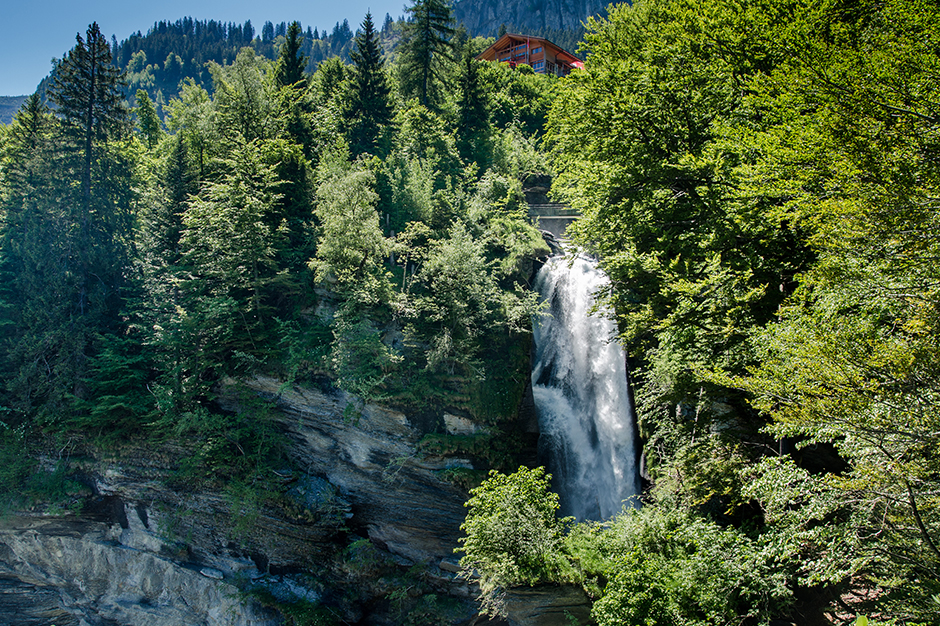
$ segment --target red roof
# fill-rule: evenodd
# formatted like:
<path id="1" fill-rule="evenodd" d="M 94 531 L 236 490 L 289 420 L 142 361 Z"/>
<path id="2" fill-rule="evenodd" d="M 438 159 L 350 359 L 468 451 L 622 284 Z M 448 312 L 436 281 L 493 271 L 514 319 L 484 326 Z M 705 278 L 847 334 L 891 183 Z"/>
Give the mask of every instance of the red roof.
<path id="1" fill-rule="evenodd" d="M 526 43 L 528 50 L 542 45 L 547 50 L 551 50 L 556 59 L 576 68 L 583 69 L 583 63 L 579 58 L 547 39 L 533 36 L 507 33 L 501 37 L 482 53 L 475 58 L 478 60 L 497 61 L 497 53 L 514 45 Z"/>

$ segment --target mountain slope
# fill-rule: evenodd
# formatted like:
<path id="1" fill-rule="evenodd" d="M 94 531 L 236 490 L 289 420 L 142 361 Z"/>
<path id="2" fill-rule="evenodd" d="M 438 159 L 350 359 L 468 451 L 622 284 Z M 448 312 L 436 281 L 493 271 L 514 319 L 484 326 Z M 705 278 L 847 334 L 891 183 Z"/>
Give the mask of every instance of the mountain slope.
<path id="1" fill-rule="evenodd" d="M 5 124 L 11 123 L 13 117 L 20 107 L 25 101 L 28 96 L 0 96 L 0 123 Z"/>
<path id="2" fill-rule="evenodd" d="M 559 30 L 580 30 L 582 22 L 590 16 L 606 14 L 607 0 L 458 0 L 454 5 L 454 15 L 458 23 L 463 23 L 467 30 L 476 35 L 494 35 L 503 24 L 510 31 L 532 34 L 536 31 Z"/>

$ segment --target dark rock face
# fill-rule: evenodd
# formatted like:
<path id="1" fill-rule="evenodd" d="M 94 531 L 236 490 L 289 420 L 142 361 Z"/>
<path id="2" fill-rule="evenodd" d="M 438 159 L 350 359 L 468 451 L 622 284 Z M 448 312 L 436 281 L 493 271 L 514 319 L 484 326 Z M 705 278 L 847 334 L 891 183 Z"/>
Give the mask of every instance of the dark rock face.
<path id="1" fill-rule="evenodd" d="M 79 618 L 60 607 L 60 595 L 56 588 L 27 583 L 12 577 L 0 576 L 0 619 L 0 623 L 18 626 L 46 626 L 54 624 L 60 626 L 79 626 Z"/>
<path id="2" fill-rule="evenodd" d="M 518 588 L 508 591 L 506 599 L 507 622 L 511 626 L 567 626 L 572 623 L 583 624 L 590 623 L 590 612 L 591 604 L 588 598 L 580 588 L 573 586 L 540 586 L 529 588 Z"/>
<path id="3" fill-rule="evenodd" d="M 492 36 L 497 32 L 501 25 L 505 25 L 513 31 L 521 33 L 534 32 L 545 29 L 578 29 L 589 16 L 603 15 L 608 2 L 599 0 L 540 0 L 532 1 L 510 0 L 458 0 L 454 6 L 454 15 L 457 22 L 462 24 L 474 35 Z"/>
<path id="4" fill-rule="evenodd" d="M 416 447 L 425 427 L 400 411 L 361 403 L 338 390 L 286 387 L 273 378 L 258 377 L 241 382 L 255 393 L 278 404 L 281 426 L 290 439 L 295 469 L 275 472 L 284 482 L 285 507 L 262 506 L 251 523 L 237 533 L 237 514 L 224 494 L 171 481 L 171 470 L 188 451 L 171 443 L 155 449 L 125 450 L 120 459 L 92 458 L 72 462 L 94 494 L 85 498 L 80 512 L 26 513 L 0 519 L 0 626 L 272 626 L 283 623 L 281 617 L 238 592 L 247 582 L 275 596 L 327 603 L 345 623 L 378 626 L 401 623 L 387 599 L 406 572 L 418 571 L 424 594 L 450 598 L 450 623 L 480 623 L 473 598 L 479 591 L 461 577 L 455 553 L 465 512 L 466 492 L 440 477 L 441 469 L 470 466 L 468 459 L 422 456 Z M 512 593 L 507 624 L 554 625 L 566 609 L 576 615 L 579 599 L 554 588 Z M 237 409 L 237 400 L 223 391 L 220 405 Z M 352 544 L 363 554 L 349 556 Z"/>
<path id="5" fill-rule="evenodd" d="M 405 569 L 424 563 L 426 581 L 435 592 L 462 599 L 468 619 L 474 612 L 472 587 L 437 566 L 445 560 L 453 561 L 467 494 L 438 476 L 440 470 L 468 460 L 420 458 L 416 445 L 422 434 L 403 413 L 371 405 L 362 406 L 340 391 L 303 388 L 282 389 L 280 381 L 259 377 L 244 383 L 258 395 L 277 401 L 282 426 L 291 441 L 296 470 L 283 470 L 287 507 L 262 506 L 250 523 L 240 530 L 232 504 L 225 494 L 172 481 L 171 470 L 188 451 L 171 443 L 157 449 L 125 450 L 120 459 L 93 458 L 72 462 L 94 494 L 85 498 L 80 511 L 53 515 L 33 513 L 0 519 L 0 625 L 5 626 L 215 625 L 266 626 L 282 623 L 277 615 L 240 596 L 237 589 L 247 581 L 306 600 L 317 600 L 321 591 L 295 584 L 292 572 L 308 572 L 338 587 L 333 596 L 350 595 L 342 586 L 360 587 L 361 579 L 344 579 L 343 549 L 349 541 L 365 536 L 388 567 Z M 349 623 L 380 623 L 361 607 L 390 591 L 359 589 L 355 602 L 339 601 Z M 222 394 L 221 405 L 235 408 L 237 401 Z"/>
<path id="6" fill-rule="evenodd" d="M 299 464 L 310 473 L 325 477 L 352 506 L 351 525 L 365 529 L 371 540 L 393 554 L 418 562 L 424 561 L 436 563 L 452 556 L 466 511 L 463 506 L 468 494 L 437 475 L 443 469 L 468 463 L 459 459 L 429 459 L 418 456 L 417 445 L 422 433 L 413 427 L 404 413 L 370 404 L 353 410 L 351 419 L 346 408 L 352 399 L 341 392 L 329 394 L 310 388 L 281 389 L 279 380 L 257 376 L 246 384 L 252 389 L 275 400 L 284 417 L 284 426 L 294 442 L 292 452 Z"/>

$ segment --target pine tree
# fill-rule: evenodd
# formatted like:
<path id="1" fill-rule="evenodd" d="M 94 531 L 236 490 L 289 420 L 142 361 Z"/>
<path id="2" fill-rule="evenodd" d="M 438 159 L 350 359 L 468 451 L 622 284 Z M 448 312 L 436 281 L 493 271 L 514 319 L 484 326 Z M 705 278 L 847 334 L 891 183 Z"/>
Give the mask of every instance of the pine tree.
<path id="1" fill-rule="evenodd" d="M 31 95 L 14 117 L 0 155 L 0 228 L 0 381 L 15 381 L 19 362 L 14 356 L 19 347 L 27 301 L 26 285 L 22 280 L 28 267 L 40 261 L 39 257 L 51 255 L 52 250 L 30 243 L 44 234 L 36 228 L 43 225 L 31 200 L 49 175 L 44 158 L 48 154 L 53 120 L 38 94 Z M 5 384 L 3 391 L 9 391 L 0 400 L 8 408 L 17 408 L 17 396 L 28 395 L 30 390 Z M 7 414 L 2 418 L 9 426 L 18 422 L 13 415 Z"/>
<path id="2" fill-rule="evenodd" d="M 137 106 L 135 110 L 138 122 L 138 126 L 146 141 L 148 148 L 151 150 L 157 146 L 163 134 L 160 120 L 153 102 L 145 90 L 139 88 L 136 93 Z"/>
<path id="3" fill-rule="evenodd" d="M 187 144 L 178 133 L 173 139 L 173 147 L 168 157 L 160 196 L 142 216 L 142 251 L 152 265 L 169 266 L 177 264 L 180 257 L 180 241 L 183 228 L 181 220 L 191 196 L 197 193 L 198 189 L 196 174 L 190 162 Z"/>
<path id="4" fill-rule="evenodd" d="M 459 76 L 457 110 L 456 146 L 461 157 L 466 162 L 484 163 L 489 152 L 490 125 L 487 101 L 479 75 L 478 64 L 468 46 L 461 63 L 461 72 Z"/>
<path id="5" fill-rule="evenodd" d="M 352 156 L 375 151 L 378 139 L 383 128 L 391 122 L 393 109 L 390 100 L 390 89 L 387 83 L 382 56 L 371 13 L 367 13 L 360 32 L 356 35 L 355 42 L 356 46 L 351 55 L 353 63 L 348 81 L 348 92 L 344 101 L 343 114 L 344 122 Z"/>
<path id="6" fill-rule="evenodd" d="M 300 52 L 303 42 L 302 31 L 299 22 L 294 21 L 287 27 L 286 40 L 281 47 L 276 70 L 276 78 L 278 85 L 283 86 L 295 85 L 304 81 L 304 74 L 308 58 Z"/>
<path id="7" fill-rule="evenodd" d="M 31 95 L 16 114 L 9 128 L 9 135 L 2 155 L 4 186 L 9 195 L 5 198 L 2 206 L 5 208 L 7 224 L 17 210 L 17 204 L 23 198 L 17 194 L 29 193 L 29 188 L 37 183 L 37 168 L 41 166 L 37 161 L 41 156 L 41 151 L 45 146 L 54 123 L 49 112 L 37 92 Z"/>
<path id="8" fill-rule="evenodd" d="M 411 20 L 406 24 L 404 38 L 401 44 L 400 82 L 403 95 L 407 98 L 417 97 L 421 105 L 431 108 L 441 100 L 443 87 L 446 83 L 446 65 L 453 62 L 452 56 L 453 48 L 451 40 L 454 33 L 453 20 L 450 7 L 445 0 L 414 0 L 414 5 L 405 9 Z"/>
<path id="9" fill-rule="evenodd" d="M 111 48 L 94 23 L 87 30 L 87 40 L 78 35 L 76 46 L 57 64 L 55 80 L 48 94 L 59 120 L 49 126 L 54 129 L 56 150 L 42 148 L 46 116 L 34 102 L 26 112 L 23 135 L 38 140 L 29 162 L 31 180 L 5 196 L 16 204 L 17 228 L 5 228 L 0 253 L 13 271 L 11 278 L 14 329 L 3 348 L 4 382 L 8 391 L 7 402 L 21 415 L 37 415 L 47 423 L 70 421 L 89 395 L 86 381 L 102 335 L 119 332 L 123 323 L 119 315 L 129 260 L 134 167 L 128 153 L 113 143 L 129 131 L 128 116 L 122 93 L 120 75 L 111 62 Z M 18 186 L 4 181 L 8 191 Z"/>
<path id="10" fill-rule="evenodd" d="M 88 27 L 84 41 L 79 33 L 76 37 L 76 46 L 56 65 L 54 82 L 48 96 L 56 106 L 67 136 L 73 140 L 82 157 L 81 178 L 82 200 L 87 205 L 90 199 L 92 182 L 91 177 L 92 163 L 95 157 L 94 151 L 98 143 L 120 136 L 127 131 L 128 125 L 127 111 L 122 91 L 123 81 L 120 71 L 112 64 L 111 49 L 95 21 Z"/>

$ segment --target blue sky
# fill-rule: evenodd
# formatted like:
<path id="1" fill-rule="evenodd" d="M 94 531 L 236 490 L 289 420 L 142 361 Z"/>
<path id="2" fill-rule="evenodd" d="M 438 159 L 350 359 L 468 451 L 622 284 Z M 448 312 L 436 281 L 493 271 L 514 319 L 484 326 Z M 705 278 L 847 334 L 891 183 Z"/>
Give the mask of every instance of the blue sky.
<path id="1" fill-rule="evenodd" d="M 241 0 L 159 0 L 155 2 L 136 0 L 13 0 L 6 2 L 0 12 L 4 26 L 0 44 L 0 95 L 26 95 L 33 92 L 41 80 L 50 71 L 51 59 L 60 57 L 74 45 L 76 33 L 84 33 L 91 21 L 96 21 L 109 40 L 112 34 L 120 41 L 139 30 L 144 33 L 158 20 L 174 21 L 185 16 L 196 18 L 241 23 L 250 19 L 258 34 L 265 21 L 279 22 L 297 20 L 306 28 L 331 29 L 339 21 L 347 18 L 355 31 L 369 9 L 379 24 L 387 12 L 395 18 L 403 15 L 407 0 Z"/>

